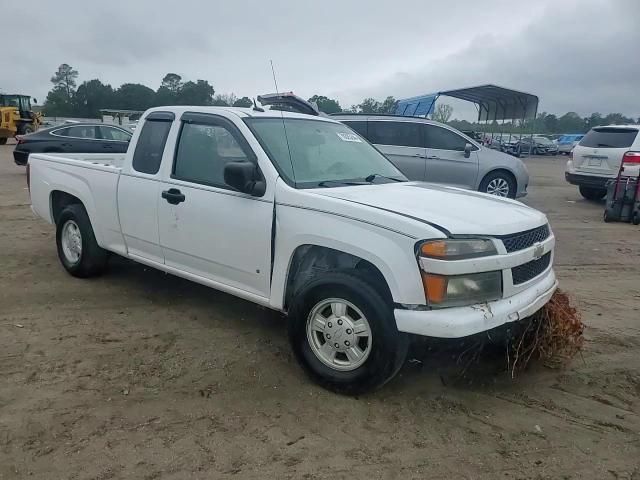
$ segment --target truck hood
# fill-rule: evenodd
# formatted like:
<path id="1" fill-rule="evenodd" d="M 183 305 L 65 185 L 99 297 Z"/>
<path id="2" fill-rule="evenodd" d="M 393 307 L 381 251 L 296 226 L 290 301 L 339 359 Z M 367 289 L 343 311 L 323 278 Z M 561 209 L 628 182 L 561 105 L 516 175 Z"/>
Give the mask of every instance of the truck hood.
<path id="1" fill-rule="evenodd" d="M 472 191 L 421 182 L 402 182 L 385 184 L 317 189 L 312 190 L 316 194 L 335 198 L 410 218 L 419 222 L 430 224 L 451 234 L 505 235 L 532 229 L 545 224 L 547 220 L 544 214 L 517 201 Z"/>

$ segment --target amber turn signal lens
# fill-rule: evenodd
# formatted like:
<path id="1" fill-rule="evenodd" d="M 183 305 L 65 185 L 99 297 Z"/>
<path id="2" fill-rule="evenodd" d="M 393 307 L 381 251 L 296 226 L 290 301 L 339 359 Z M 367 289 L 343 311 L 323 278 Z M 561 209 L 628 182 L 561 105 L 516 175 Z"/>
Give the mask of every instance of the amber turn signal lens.
<path id="1" fill-rule="evenodd" d="M 447 289 L 447 278 L 443 276 L 428 274 L 421 271 L 425 296 L 428 302 L 434 304 L 440 303 L 444 300 Z"/>
<path id="2" fill-rule="evenodd" d="M 421 245 L 421 252 L 424 256 L 431 257 L 444 257 L 446 253 L 446 245 L 445 241 L 433 241 L 431 242 L 427 242 Z"/>

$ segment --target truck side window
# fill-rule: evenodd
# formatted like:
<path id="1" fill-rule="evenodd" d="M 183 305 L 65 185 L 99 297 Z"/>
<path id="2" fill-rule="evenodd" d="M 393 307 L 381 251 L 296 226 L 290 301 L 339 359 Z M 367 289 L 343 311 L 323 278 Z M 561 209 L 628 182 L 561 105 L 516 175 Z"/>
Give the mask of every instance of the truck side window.
<path id="1" fill-rule="evenodd" d="M 159 170 L 166 141 L 172 122 L 168 121 L 151 121 L 147 120 L 144 124 L 137 142 L 132 162 L 133 169 L 139 172 L 149 174 L 156 174 Z"/>
<path id="2" fill-rule="evenodd" d="M 180 135 L 173 171 L 173 178 L 225 188 L 230 188 L 224 182 L 224 168 L 227 163 L 241 161 L 251 161 L 241 146 L 229 130 L 222 125 L 208 124 L 184 123 Z"/>

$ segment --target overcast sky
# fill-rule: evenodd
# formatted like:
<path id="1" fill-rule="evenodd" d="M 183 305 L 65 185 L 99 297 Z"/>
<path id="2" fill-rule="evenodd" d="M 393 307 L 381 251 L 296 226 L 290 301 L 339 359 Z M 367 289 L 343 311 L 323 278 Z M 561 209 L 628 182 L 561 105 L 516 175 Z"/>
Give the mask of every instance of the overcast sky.
<path id="1" fill-rule="evenodd" d="M 2 38 L 11 39 L 16 48 L 4 48 L 0 72 L 0 91 L 30 94 L 42 102 L 51 86 L 49 79 L 60 63 L 68 63 L 79 71 L 79 82 L 95 78 L 116 87 L 125 82 L 142 83 L 156 89 L 166 72 L 178 73 L 186 80 L 207 79 L 219 93 L 253 96 L 275 90 L 268 61 L 273 58 L 280 90 L 291 90 L 306 98 L 316 93 L 337 98 L 344 108 L 361 101 L 365 96 L 401 98 L 440 90 L 492 83 L 533 93 L 540 97 L 540 110 L 555 113 L 575 111 L 580 114 L 617 112 L 640 117 L 640 0 L 491 0 L 473 1 L 377 0 L 359 1 L 337 0 L 281 0 L 177 1 L 151 0 L 94 2 L 85 0 L 33 0 L 27 3 L 3 1 Z M 454 103 L 454 117 L 465 116 L 461 107 Z"/>

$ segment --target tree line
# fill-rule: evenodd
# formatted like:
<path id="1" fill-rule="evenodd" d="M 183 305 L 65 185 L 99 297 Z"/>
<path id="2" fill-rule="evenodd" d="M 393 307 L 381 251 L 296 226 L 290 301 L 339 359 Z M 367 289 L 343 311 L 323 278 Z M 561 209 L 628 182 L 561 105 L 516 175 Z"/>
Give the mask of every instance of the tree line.
<path id="1" fill-rule="evenodd" d="M 527 133 L 555 134 L 568 133 L 585 133 L 594 127 L 605 125 L 619 125 L 640 123 L 640 118 L 636 119 L 626 116 L 620 113 L 612 113 L 605 115 L 597 112 L 585 117 L 581 116 L 575 112 L 569 112 L 559 117 L 545 112 L 540 112 L 535 119 L 529 119 L 523 122 L 519 120 L 505 123 L 493 121 L 486 124 L 454 119 L 446 123 L 459 130 L 484 132 Z"/>
<path id="2" fill-rule="evenodd" d="M 160 87 L 155 91 L 147 86 L 137 83 L 126 83 L 115 89 L 110 85 L 104 84 L 98 79 L 87 80 L 77 86 L 78 71 L 67 64 L 61 64 L 50 80 L 54 87 L 49 91 L 44 104 L 44 114 L 48 116 L 60 116 L 94 118 L 101 116 L 100 109 L 144 110 L 155 106 L 168 105 L 238 106 L 247 107 L 254 105 L 249 97 L 238 97 L 234 94 L 215 94 L 215 89 L 207 80 L 185 81 L 177 73 L 168 73 L 163 77 Z"/>
<path id="3" fill-rule="evenodd" d="M 168 73 L 163 77 L 160 87 L 155 91 L 147 86 L 136 83 L 126 83 L 115 89 L 97 79 L 85 81 L 77 86 L 78 71 L 67 64 L 62 64 L 51 78 L 53 87 L 47 96 L 44 106 L 45 116 L 100 117 L 100 109 L 145 110 L 153 106 L 170 105 L 232 106 L 249 107 L 253 105 L 252 99 L 246 96 L 238 97 L 234 94 L 216 94 L 213 86 L 206 80 L 184 81 L 180 75 L 175 73 Z M 449 104 L 437 104 L 431 119 L 448 124 L 460 130 L 469 130 L 491 132 L 574 133 L 583 133 L 595 126 L 613 124 L 623 124 L 640 123 L 640 117 L 636 120 L 619 113 L 610 113 L 606 115 L 596 112 L 584 118 L 574 112 L 569 112 L 561 116 L 544 112 L 538 114 L 536 118 L 524 121 L 479 123 L 464 120 L 452 119 L 453 109 Z M 393 114 L 396 109 L 397 101 L 392 95 L 380 100 L 370 97 L 363 99 L 361 103 L 343 109 L 338 100 L 320 95 L 313 95 L 308 101 L 316 104 L 320 111 L 328 114 L 346 112 L 369 114 Z"/>

